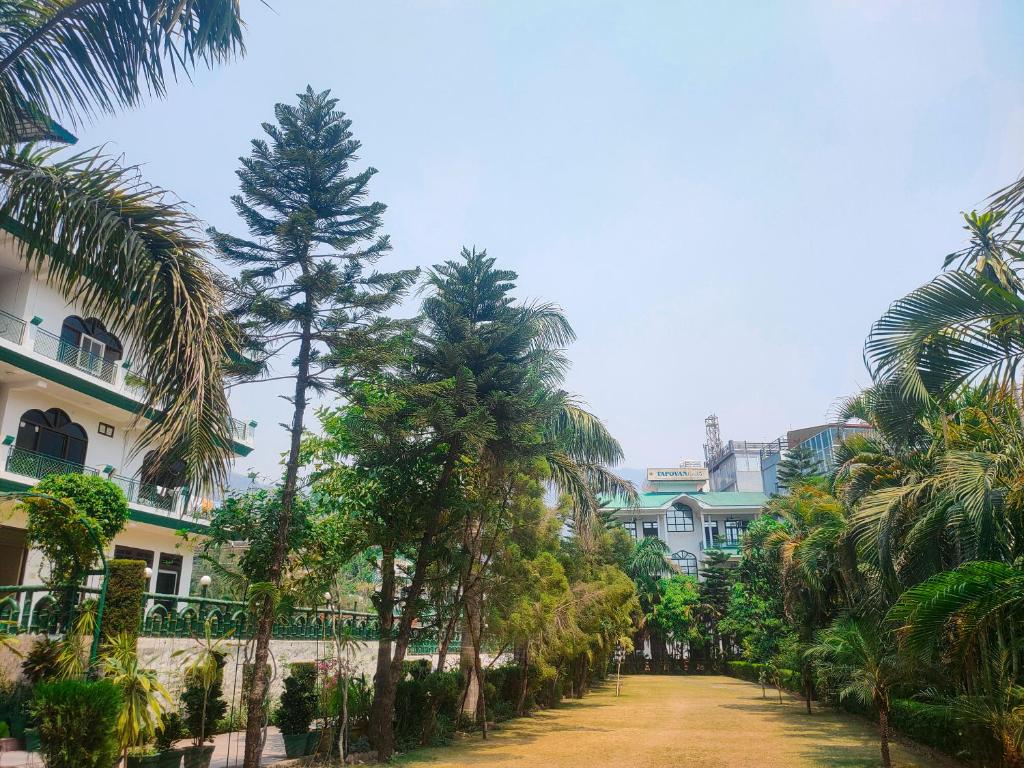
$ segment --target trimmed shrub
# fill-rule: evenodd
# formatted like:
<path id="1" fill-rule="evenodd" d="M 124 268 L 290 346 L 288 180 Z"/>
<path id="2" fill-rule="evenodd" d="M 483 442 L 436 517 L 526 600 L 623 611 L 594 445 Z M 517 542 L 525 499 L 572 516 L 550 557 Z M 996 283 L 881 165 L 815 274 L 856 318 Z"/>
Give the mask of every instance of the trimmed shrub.
<path id="1" fill-rule="evenodd" d="M 47 768 L 111 768 L 118 756 L 118 746 L 116 722 L 122 706 L 121 692 L 114 684 L 106 680 L 91 682 L 74 680 L 42 682 L 36 687 L 34 712 L 37 719 L 42 753 Z"/>
<path id="2" fill-rule="evenodd" d="M 280 698 L 280 706 L 276 714 L 276 720 L 282 734 L 287 735 L 294 735 L 307 733 L 316 714 L 317 696 L 316 690 L 317 670 L 315 663 L 295 663 L 290 666 L 290 674 L 283 682 L 284 690 Z"/>
<path id="3" fill-rule="evenodd" d="M 395 736 L 397 745 L 403 750 L 418 746 L 425 740 L 432 745 L 440 745 L 448 742 L 454 729 L 450 724 L 457 722 L 457 711 L 460 689 L 459 673 L 455 671 L 447 672 L 429 672 L 429 666 L 414 665 L 407 676 L 398 685 L 395 705 L 396 725 Z M 426 722 L 432 711 L 436 716 L 433 723 Z"/>
<path id="4" fill-rule="evenodd" d="M 190 735 L 195 739 L 202 732 L 205 740 L 212 741 L 217 729 L 218 722 L 223 719 L 228 707 L 223 695 L 223 669 L 225 662 L 223 656 L 219 656 L 218 665 L 221 672 L 207 693 L 202 686 L 186 677 L 186 684 L 181 696 L 184 713 L 184 720 Z M 205 723 L 204 727 L 203 706 L 204 695 L 206 696 Z"/>
<path id="5" fill-rule="evenodd" d="M 142 623 L 143 596 L 147 586 L 145 576 L 146 563 L 141 560 L 113 559 L 108 561 L 109 575 L 106 599 L 102 621 L 102 630 L 104 635 L 109 638 L 126 635 L 134 640 L 138 638 Z"/>

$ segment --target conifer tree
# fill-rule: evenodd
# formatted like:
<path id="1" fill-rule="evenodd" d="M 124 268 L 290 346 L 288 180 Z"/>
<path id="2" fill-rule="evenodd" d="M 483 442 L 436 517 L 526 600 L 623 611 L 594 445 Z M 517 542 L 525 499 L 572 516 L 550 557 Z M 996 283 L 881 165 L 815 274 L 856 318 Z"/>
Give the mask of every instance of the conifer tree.
<path id="1" fill-rule="evenodd" d="M 779 463 L 777 473 L 779 487 L 787 490 L 814 476 L 823 474 L 823 468 L 821 462 L 815 452 L 806 446 L 799 446 L 786 453 Z"/>
<path id="2" fill-rule="evenodd" d="M 387 236 L 379 233 L 384 204 L 367 201 L 368 185 L 376 170 L 371 167 L 356 173 L 351 168 L 361 144 L 352 137 L 351 124 L 328 91 L 318 93 L 308 86 L 296 105 L 276 104 L 276 122 L 262 125 L 267 139 L 254 139 L 249 157 L 241 158 L 240 193 L 231 199 L 252 240 L 210 231 L 222 257 L 242 271 L 231 287 L 235 315 L 247 335 L 252 354 L 270 378 L 294 382 L 288 449 L 281 491 L 280 509 L 267 565 L 268 582 L 257 603 L 255 621 L 254 679 L 248 691 L 244 768 L 257 768 L 261 754 L 266 686 L 265 672 L 275 614 L 275 590 L 279 588 L 287 556 L 299 477 L 299 451 L 309 393 L 333 391 L 354 367 L 373 357 L 397 325 L 383 315 L 399 301 L 418 274 L 418 270 L 384 273 L 368 270 L 391 247 Z M 286 351 L 291 357 L 291 371 L 270 371 L 270 362 Z"/>

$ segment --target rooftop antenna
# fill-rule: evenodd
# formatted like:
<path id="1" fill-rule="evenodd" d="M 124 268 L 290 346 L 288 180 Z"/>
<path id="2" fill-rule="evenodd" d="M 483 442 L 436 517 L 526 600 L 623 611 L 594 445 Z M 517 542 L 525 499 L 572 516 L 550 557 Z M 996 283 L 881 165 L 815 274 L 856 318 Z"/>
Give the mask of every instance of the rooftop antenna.
<path id="1" fill-rule="evenodd" d="M 706 439 L 704 445 L 704 449 L 705 459 L 710 467 L 711 462 L 714 457 L 719 454 L 722 449 L 719 420 L 716 415 L 712 414 L 705 418 Z"/>

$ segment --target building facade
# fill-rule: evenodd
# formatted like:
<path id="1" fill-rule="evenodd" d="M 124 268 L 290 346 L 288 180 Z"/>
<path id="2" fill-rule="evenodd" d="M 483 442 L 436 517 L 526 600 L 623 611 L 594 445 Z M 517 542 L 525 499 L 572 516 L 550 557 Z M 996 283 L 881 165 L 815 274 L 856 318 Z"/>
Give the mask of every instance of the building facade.
<path id="1" fill-rule="evenodd" d="M 685 462 L 678 468 L 652 468 L 647 470 L 647 489 L 633 505 L 622 499 L 609 500 L 604 506 L 634 539 L 656 536 L 668 545 L 672 562 L 685 574 L 700 576 L 705 551 L 713 548 L 726 551 L 738 561 L 742 535 L 751 521 L 759 515 L 768 497 L 758 491 L 707 491 L 709 474 L 701 462 Z"/>
<path id="2" fill-rule="evenodd" d="M 177 532 L 187 530 L 201 533 L 205 526 L 203 500 L 190 496 L 183 477 L 153 472 L 153 454 L 134 448 L 143 424 L 136 419 L 145 402 L 140 379 L 132 370 L 133 340 L 116 336 L 98 317 L 86 316 L 71 299 L 49 285 L 44 276 L 25 269 L 9 236 L 0 241 L 0 491 L 26 490 L 48 474 L 74 472 L 103 475 L 122 488 L 130 504 L 130 521 L 112 544 L 106 555 L 144 559 L 152 570 L 148 591 L 187 596 L 190 587 L 193 556 Z M 11 501 L 0 506 L 0 585 L 40 584 L 43 563 L 38 553 L 27 547 L 24 516 Z M 232 421 L 232 445 L 237 456 L 253 451 L 255 422 Z"/>
<path id="3" fill-rule="evenodd" d="M 765 492 L 772 495 L 785 493 L 785 488 L 779 485 L 778 476 L 778 465 L 790 451 L 800 448 L 808 449 L 818 461 L 819 473 L 824 474 L 835 469 L 835 448 L 846 438 L 854 434 L 869 434 L 872 430 L 871 425 L 861 422 L 836 422 L 788 431 L 785 436 L 763 445 L 760 454 L 760 460 L 763 488 Z"/>
<path id="4" fill-rule="evenodd" d="M 709 487 L 712 492 L 763 492 L 761 469 L 761 450 L 766 444 L 761 442 L 739 441 L 729 440 L 708 457 Z"/>

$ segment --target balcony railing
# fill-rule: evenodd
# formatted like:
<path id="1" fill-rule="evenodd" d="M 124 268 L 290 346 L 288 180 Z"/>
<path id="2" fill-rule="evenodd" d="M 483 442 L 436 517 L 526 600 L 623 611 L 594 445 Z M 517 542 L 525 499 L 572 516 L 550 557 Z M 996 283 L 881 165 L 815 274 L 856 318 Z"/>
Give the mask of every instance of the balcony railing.
<path id="1" fill-rule="evenodd" d="M 244 422 L 235 418 L 231 418 L 231 435 L 233 440 L 244 443 L 249 443 L 253 441 L 255 428 L 250 422 Z"/>
<path id="2" fill-rule="evenodd" d="M 107 475 L 94 468 L 35 452 L 15 446 L 10 446 L 5 467 L 8 472 L 37 479 L 42 479 L 50 475 L 69 474 L 84 474 L 105 476 L 121 488 L 130 504 L 145 505 L 170 513 L 182 512 L 188 495 L 186 490 L 181 488 L 165 488 L 118 475 Z"/>
<path id="3" fill-rule="evenodd" d="M 20 344 L 23 338 L 26 325 L 25 320 L 0 310 L 0 337 L 8 340 L 16 344 Z"/>
<path id="4" fill-rule="evenodd" d="M 11 446 L 6 461 L 6 468 L 8 472 L 38 479 L 42 479 L 50 475 L 75 474 L 98 474 L 97 470 L 77 463 L 35 452 L 15 446 Z"/>
<path id="5" fill-rule="evenodd" d="M 68 342 L 53 334 L 38 327 L 35 332 L 34 349 L 40 355 L 77 369 L 111 384 L 115 382 L 117 367 L 114 363 Z"/>

